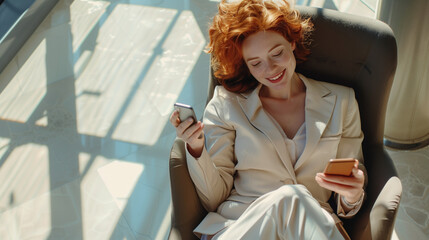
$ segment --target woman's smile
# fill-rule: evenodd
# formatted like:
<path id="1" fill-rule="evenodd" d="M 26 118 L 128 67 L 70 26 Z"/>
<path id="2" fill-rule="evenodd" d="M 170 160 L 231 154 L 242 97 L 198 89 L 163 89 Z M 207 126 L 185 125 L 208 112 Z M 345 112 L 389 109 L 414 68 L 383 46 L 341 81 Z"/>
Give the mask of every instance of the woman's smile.
<path id="1" fill-rule="evenodd" d="M 286 69 L 284 69 L 284 70 L 272 77 L 266 78 L 268 80 L 272 83 L 276 83 L 281 81 L 282 80 Z"/>

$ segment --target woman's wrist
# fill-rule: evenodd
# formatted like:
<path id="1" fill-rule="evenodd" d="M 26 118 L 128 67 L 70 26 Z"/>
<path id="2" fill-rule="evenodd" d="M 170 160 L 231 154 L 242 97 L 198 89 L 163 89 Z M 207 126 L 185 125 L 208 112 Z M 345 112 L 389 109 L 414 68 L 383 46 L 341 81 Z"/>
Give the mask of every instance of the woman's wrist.
<path id="1" fill-rule="evenodd" d="M 195 158 L 199 158 L 201 156 L 204 146 L 204 140 L 203 140 L 201 145 L 197 146 L 194 146 L 188 143 L 185 145 L 187 145 L 187 149 L 190 154 Z"/>
<path id="2" fill-rule="evenodd" d="M 347 197 L 341 196 L 342 203 L 346 206 L 344 207 L 347 207 L 349 209 L 355 208 L 356 206 L 360 205 L 364 198 L 365 193 L 362 189 L 362 193 L 361 193 L 359 198 L 357 199 L 359 200 L 354 201 L 350 201 L 345 198 Z"/>

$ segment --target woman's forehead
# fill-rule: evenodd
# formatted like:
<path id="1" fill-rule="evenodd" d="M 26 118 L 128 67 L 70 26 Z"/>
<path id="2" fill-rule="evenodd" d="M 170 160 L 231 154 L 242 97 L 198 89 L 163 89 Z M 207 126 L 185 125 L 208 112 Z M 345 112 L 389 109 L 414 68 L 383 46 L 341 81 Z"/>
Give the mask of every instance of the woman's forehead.
<path id="1" fill-rule="evenodd" d="M 248 36 L 243 42 L 242 49 L 244 58 L 253 56 L 248 56 L 261 52 L 261 53 L 269 51 L 279 45 L 283 45 L 289 42 L 279 33 L 272 31 L 262 31 L 258 32 Z"/>

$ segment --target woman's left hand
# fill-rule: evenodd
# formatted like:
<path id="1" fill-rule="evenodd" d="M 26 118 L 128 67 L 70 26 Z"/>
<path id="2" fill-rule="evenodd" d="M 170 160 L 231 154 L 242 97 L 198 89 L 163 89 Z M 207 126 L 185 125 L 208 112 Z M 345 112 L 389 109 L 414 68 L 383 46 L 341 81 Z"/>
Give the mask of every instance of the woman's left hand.
<path id="1" fill-rule="evenodd" d="M 320 186 L 327 189 L 335 192 L 345 197 L 346 201 L 352 204 L 358 201 L 363 193 L 363 189 L 365 178 L 363 171 L 358 168 L 359 163 L 357 159 L 354 167 L 350 176 L 331 175 L 322 173 L 317 173 L 315 179 Z"/>

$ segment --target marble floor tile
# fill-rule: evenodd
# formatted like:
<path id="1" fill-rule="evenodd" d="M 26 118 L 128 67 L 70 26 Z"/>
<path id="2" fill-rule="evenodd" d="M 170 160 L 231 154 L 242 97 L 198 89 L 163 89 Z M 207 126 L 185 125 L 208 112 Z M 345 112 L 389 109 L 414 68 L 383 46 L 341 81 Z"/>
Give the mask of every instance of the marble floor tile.
<path id="1" fill-rule="evenodd" d="M 5 211 L 0 213 L 0 235 L 2 239 L 110 239 L 137 239 L 130 228 L 115 200 L 112 196 L 101 177 L 97 175 L 96 169 L 107 162 L 108 160 L 102 158 L 94 160 L 98 163 L 93 164 L 93 169 L 87 173 L 91 176 L 77 179 L 45 193 Z M 88 157 L 82 156 L 82 162 Z"/>
<path id="2" fill-rule="evenodd" d="M 411 151 L 399 151 L 391 149 L 387 149 L 388 152 L 392 159 L 397 170 L 403 186 L 403 192 L 399 210 L 397 217 L 395 228 L 396 233 L 399 239 L 406 239 L 412 236 L 412 239 L 426 239 L 429 234 L 429 150 L 429 146 L 422 149 Z"/>
<path id="3" fill-rule="evenodd" d="M 115 161 L 97 170 L 110 193 L 115 200 L 118 207 L 122 212 L 122 214 L 136 234 L 142 237 L 144 236 L 149 239 L 164 239 L 169 228 L 171 211 L 170 206 L 170 192 L 164 190 L 169 188 L 169 183 L 168 166 L 160 167 L 151 164 L 146 165 L 135 163 L 120 161 Z"/>

